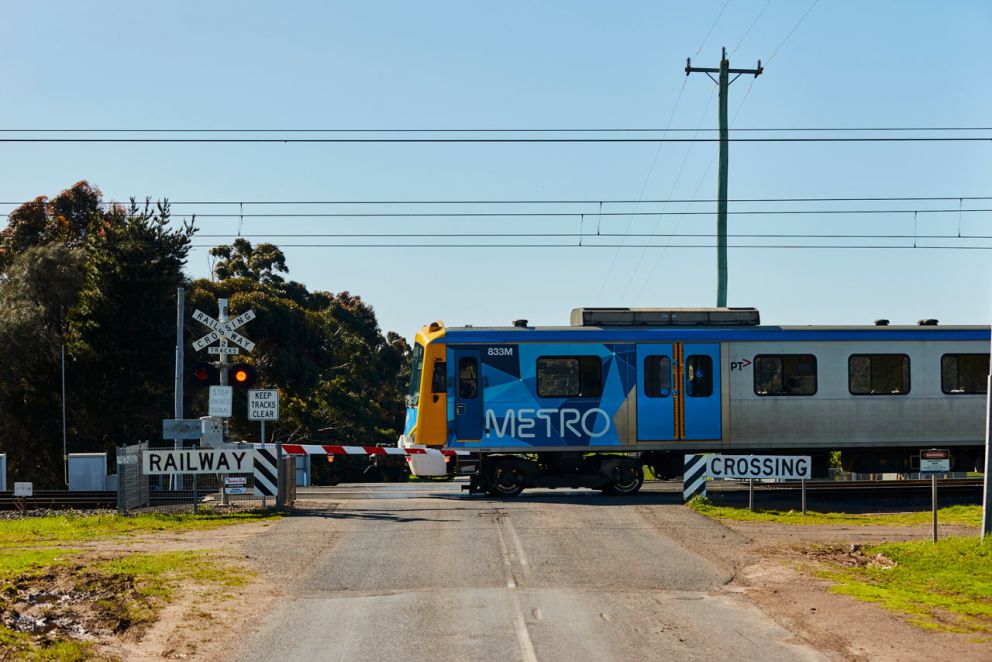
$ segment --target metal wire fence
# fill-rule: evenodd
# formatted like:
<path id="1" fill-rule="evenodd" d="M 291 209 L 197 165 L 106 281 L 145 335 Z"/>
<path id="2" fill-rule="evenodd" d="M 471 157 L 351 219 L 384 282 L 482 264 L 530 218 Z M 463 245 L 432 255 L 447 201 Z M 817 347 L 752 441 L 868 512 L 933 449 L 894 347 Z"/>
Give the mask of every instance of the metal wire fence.
<path id="1" fill-rule="evenodd" d="M 234 473 L 195 473 L 149 474 L 144 471 L 143 454 L 154 450 L 178 450 L 174 446 L 141 443 L 119 448 L 117 456 L 118 476 L 118 512 L 126 513 L 141 509 L 165 512 L 198 512 L 202 509 L 223 512 L 254 510 L 276 507 L 276 497 L 255 495 L 255 475 L 253 471 Z M 283 457 L 280 467 L 279 481 L 283 488 L 285 505 L 291 505 L 295 497 L 295 458 Z M 254 446 L 249 444 L 225 444 L 223 450 L 254 450 Z"/>

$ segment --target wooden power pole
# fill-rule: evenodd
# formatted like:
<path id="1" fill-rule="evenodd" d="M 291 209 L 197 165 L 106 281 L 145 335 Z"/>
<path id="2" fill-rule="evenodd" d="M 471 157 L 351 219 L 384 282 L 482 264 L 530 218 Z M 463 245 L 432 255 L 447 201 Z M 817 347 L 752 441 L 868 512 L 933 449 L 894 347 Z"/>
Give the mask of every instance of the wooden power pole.
<path id="1" fill-rule="evenodd" d="M 687 58 L 685 70 L 687 76 L 692 73 L 706 73 L 719 87 L 719 128 L 720 132 L 718 186 L 717 235 L 718 261 L 718 276 L 717 307 L 726 307 L 728 274 L 727 265 L 727 203 L 728 163 L 728 89 L 730 84 L 743 74 L 758 76 L 764 71 L 759 60 L 756 69 L 730 69 L 728 58 L 724 47 L 719 68 L 692 67 L 691 58 Z M 712 73 L 718 73 L 719 79 L 713 78 Z M 736 74 L 732 80 L 730 74 Z"/>

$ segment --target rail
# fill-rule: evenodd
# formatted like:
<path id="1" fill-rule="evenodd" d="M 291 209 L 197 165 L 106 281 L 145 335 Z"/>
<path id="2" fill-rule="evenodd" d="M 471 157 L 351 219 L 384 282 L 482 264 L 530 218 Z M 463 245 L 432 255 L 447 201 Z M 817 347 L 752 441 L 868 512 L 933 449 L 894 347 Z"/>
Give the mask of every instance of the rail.
<path id="1" fill-rule="evenodd" d="M 12 492 L 0 492 L 0 510 L 18 510 L 22 507 L 27 510 L 44 509 L 62 510 L 71 509 L 114 509 L 117 505 L 117 491 L 78 491 L 56 490 L 35 490 L 33 495 L 29 497 L 15 497 Z"/>

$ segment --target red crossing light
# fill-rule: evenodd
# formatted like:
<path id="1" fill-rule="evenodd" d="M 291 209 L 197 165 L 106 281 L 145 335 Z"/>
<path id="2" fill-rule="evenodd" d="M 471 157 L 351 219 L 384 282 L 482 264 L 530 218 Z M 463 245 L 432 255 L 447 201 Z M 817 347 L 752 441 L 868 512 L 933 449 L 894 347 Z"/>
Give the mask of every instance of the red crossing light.
<path id="1" fill-rule="evenodd" d="M 210 362 L 201 362 L 193 366 L 190 374 L 194 386 L 203 388 L 218 384 L 218 372 L 216 367 Z"/>

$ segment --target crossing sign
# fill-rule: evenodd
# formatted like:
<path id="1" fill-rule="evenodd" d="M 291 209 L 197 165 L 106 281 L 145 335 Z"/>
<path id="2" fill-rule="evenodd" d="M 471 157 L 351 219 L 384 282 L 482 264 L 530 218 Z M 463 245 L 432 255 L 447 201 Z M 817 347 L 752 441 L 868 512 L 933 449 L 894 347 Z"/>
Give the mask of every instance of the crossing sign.
<path id="1" fill-rule="evenodd" d="M 219 340 L 222 346 L 215 348 L 211 348 L 207 351 L 212 354 L 238 354 L 238 349 L 227 347 L 228 341 L 233 343 L 250 354 L 256 344 L 234 331 L 255 318 L 255 312 L 251 309 L 233 319 L 223 322 L 208 315 L 197 308 L 193 314 L 193 319 L 210 328 L 211 332 L 193 342 L 194 350 L 199 351 Z"/>

